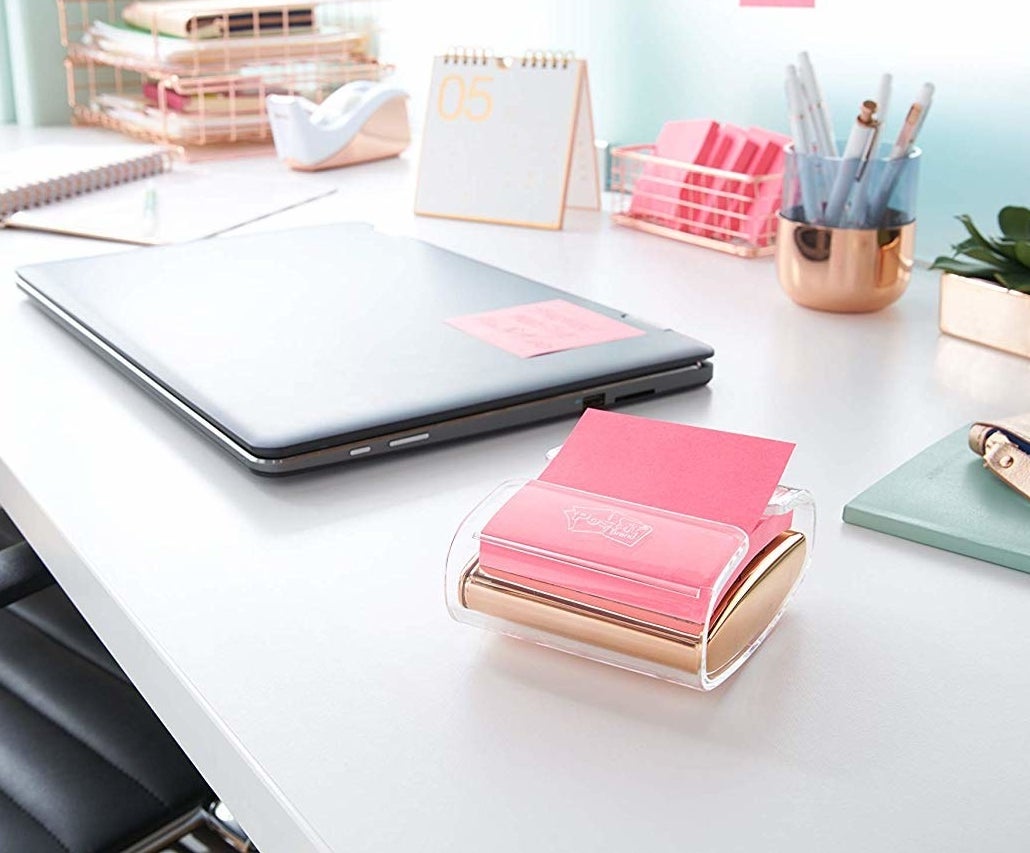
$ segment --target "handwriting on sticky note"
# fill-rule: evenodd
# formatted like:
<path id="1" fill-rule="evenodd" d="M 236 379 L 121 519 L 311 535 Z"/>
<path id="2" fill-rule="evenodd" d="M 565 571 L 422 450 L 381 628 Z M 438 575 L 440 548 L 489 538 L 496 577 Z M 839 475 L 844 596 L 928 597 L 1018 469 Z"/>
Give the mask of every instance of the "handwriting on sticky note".
<path id="1" fill-rule="evenodd" d="M 555 299 L 451 318 L 446 323 L 487 343 L 523 358 L 527 358 L 645 335 L 641 329 L 562 299 Z"/>

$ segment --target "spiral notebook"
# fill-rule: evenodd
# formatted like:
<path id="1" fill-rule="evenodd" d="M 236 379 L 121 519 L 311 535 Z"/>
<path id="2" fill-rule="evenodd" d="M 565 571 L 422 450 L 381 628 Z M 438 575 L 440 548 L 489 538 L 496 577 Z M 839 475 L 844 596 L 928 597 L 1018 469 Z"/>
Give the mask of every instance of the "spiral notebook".
<path id="1" fill-rule="evenodd" d="M 163 173 L 171 168 L 171 151 L 165 147 L 136 145 L 89 147 L 55 146 L 36 146 L 15 151 L 0 157 L 0 220 L 5 219 L 16 212 L 113 186 Z"/>
<path id="2" fill-rule="evenodd" d="M 479 50 L 462 50 L 435 57 L 423 135 L 415 209 L 418 214 L 556 229 L 562 228 L 566 207 L 600 208 L 600 195 L 586 62 L 569 54 L 530 52 L 521 57 L 501 57 Z"/>
<path id="3" fill-rule="evenodd" d="M 162 146 L 36 146 L 0 156 L 0 225 L 143 245 L 156 245 L 182 242 L 211 236 L 334 192 L 332 188 L 314 186 L 289 175 L 259 179 L 220 172 L 216 166 L 173 164 L 172 149 Z"/>

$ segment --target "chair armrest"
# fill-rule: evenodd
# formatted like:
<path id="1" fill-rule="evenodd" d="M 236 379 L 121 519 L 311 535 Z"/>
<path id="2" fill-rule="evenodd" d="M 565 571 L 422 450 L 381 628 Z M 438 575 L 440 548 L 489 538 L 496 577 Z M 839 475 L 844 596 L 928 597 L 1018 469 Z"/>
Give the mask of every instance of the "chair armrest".
<path id="1" fill-rule="evenodd" d="M 4 607 L 26 596 L 39 591 L 54 583 L 54 579 L 27 542 L 23 541 L 0 550 L 0 607 Z"/>

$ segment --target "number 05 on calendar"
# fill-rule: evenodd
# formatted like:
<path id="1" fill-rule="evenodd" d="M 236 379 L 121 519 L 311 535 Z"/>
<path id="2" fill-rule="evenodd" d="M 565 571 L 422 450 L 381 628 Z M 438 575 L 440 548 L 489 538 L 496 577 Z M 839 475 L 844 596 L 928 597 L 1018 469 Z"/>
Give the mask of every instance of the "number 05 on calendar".
<path id="1" fill-rule="evenodd" d="M 566 207 L 600 209 L 599 181 L 586 63 L 568 54 L 530 52 L 521 57 L 497 57 L 482 51 L 460 50 L 435 58 L 423 134 L 415 208 L 417 214 L 555 229 L 561 229 Z"/>

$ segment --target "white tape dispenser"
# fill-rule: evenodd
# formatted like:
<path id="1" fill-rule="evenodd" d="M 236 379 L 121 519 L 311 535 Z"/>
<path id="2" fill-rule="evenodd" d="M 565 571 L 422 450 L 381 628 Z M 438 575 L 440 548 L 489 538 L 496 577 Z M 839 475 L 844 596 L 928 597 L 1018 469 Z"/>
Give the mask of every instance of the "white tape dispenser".
<path id="1" fill-rule="evenodd" d="M 410 129 L 406 104 L 407 94 L 396 86 L 368 81 L 354 81 L 340 88 L 318 105 L 301 96 L 267 95 L 266 107 L 278 156 L 295 170 L 314 171 L 398 156 L 410 144 Z"/>

